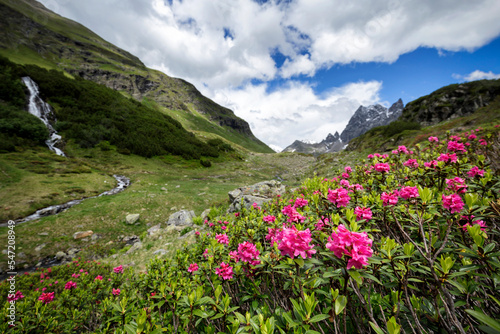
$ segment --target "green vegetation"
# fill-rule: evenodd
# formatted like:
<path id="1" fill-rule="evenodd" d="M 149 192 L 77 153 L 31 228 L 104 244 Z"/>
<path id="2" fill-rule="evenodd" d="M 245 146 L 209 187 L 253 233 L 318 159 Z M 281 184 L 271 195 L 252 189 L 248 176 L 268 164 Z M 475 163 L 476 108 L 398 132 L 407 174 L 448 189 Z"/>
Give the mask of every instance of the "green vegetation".
<path id="1" fill-rule="evenodd" d="M 387 156 L 374 153 L 365 163 L 339 169 L 332 180 L 325 180 L 323 175 L 305 180 L 300 187 L 258 208 L 244 209 L 236 215 L 224 213 L 224 207 L 211 209 L 207 222 L 202 226 L 195 226 L 199 233 L 181 238 L 187 230 L 177 231 L 163 229 L 156 235 L 139 234 L 144 245 L 114 249 L 115 243 L 85 253 L 68 264 L 16 277 L 16 287 L 9 297 L 16 300 L 15 333 L 71 332 L 94 333 L 292 333 L 431 333 L 495 333 L 500 327 L 500 274 L 499 249 L 500 177 L 490 166 L 498 157 L 498 128 L 490 131 L 476 129 L 414 147 L 403 147 Z M 90 260 L 95 253 L 113 253 L 118 255 L 98 262 Z M 0 317 L 8 317 L 10 303 L 4 302 Z M 1 283 L 0 294 L 8 295 L 11 284 Z M 151 259 L 150 264 L 136 263 L 145 256 Z M 8 323 L 1 323 L 0 330 L 8 331 Z"/>

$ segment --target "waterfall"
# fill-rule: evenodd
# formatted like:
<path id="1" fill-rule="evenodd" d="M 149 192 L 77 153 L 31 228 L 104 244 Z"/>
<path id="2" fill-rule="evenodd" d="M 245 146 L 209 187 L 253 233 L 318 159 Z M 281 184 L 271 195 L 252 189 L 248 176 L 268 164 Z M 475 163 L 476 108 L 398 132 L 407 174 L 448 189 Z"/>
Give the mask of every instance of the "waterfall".
<path id="1" fill-rule="evenodd" d="M 66 157 L 63 151 L 55 146 L 61 139 L 61 136 L 57 134 L 57 133 L 50 123 L 49 119 L 55 120 L 54 114 L 50 105 L 45 102 L 40 98 L 39 94 L 39 90 L 37 84 L 29 77 L 23 77 L 22 80 L 28 89 L 30 93 L 28 109 L 30 113 L 34 115 L 40 119 L 45 124 L 49 131 L 49 138 L 46 143 L 50 150 L 54 151 L 58 155 Z"/>

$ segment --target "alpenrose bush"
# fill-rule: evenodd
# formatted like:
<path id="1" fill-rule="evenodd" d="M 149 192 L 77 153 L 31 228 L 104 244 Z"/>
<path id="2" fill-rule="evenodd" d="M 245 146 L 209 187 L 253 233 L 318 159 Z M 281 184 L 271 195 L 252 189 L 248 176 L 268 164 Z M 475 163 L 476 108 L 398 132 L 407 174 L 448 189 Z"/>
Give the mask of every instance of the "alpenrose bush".
<path id="1" fill-rule="evenodd" d="M 247 210 L 206 221 L 204 228 L 196 232 L 196 242 L 179 251 L 170 259 L 152 259 L 146 274 L 132 276 L 122 268 L 102 268 L 90 262 L 82 274 L 72 266 L 60 268 L 59 285 L 46 287 L 34 274 L 20 277 L 15 330 L 22 332 L 87 332 L 252 333 L 480 333 L 483 328 L 499 326 L 495 319 L 500 313 L 499 211 L 500 179 L 489 167 L 498 157 L 498 134 L 479 130 L 445 138 L 432 137 L 425 145 L 408 148 L 401 146 L 390 154 L 370 154 L 364 162 L 356 166 L 347 166 L 332 178 L 310 178 L 299 188 L 260 207 L 256 205 Z M 0 292 L 6 295 L 7 287 L 3 282 Z M 6 301 L 2 316 L 8 315 Z"/>

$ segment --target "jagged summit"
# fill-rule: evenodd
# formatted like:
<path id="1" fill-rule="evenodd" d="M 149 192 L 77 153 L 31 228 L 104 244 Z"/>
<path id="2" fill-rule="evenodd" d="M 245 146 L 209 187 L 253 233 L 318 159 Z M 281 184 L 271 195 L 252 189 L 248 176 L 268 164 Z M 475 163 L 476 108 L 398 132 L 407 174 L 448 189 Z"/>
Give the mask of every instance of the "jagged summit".
<path id="1" fill-rule="evenodd" d="M 342 149 L 342 141 L 340 140 L 340 136 L 338 132 L 336 132 L 333 136 L 330 132 L 325 139 L 318 143 L 310 143 L 303 141 L 299 140 L 293 141 L 295 142 L 285 148 L 282 152 L 296 152 L 312 154 L 321 154 L 325 153 L 336 152 Z"/>
<path id="2" fill-rule="evenodd" d="M 404 106 L 401 98 L 388 109 L 379 104 L 373 105 L 367 107 L 363 106 L 359 107 L 351 118 L 348 124 L 340 136 L 343 142 L 347 143 L 352 139 L 358 137 L 374 127 L 386 125 L 397 119 L 401 116 Z"/>

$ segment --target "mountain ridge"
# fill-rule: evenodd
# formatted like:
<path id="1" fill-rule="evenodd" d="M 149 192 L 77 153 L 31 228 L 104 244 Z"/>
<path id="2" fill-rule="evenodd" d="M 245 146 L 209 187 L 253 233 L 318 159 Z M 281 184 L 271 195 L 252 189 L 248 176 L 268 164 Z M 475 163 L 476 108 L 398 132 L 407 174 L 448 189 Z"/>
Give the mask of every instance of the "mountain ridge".
<path id="1" fill-rule="evenodd" d="M 3 32 L 0 36 L 0 54 L 19 64 L 34 64 L 50 69 L 62 70 L 69 76 L 74 77 L 78 76 L 104 85 L 118 91 L 127 96 L 143 102 L 147 100 L 154 103 L 160 111 L 174 117 L 188 130 L 202 135 L 217 136 L 239 145 L 251 151 L 266 153 L 273 152 L 268 146 L 254 136 L 247 122 L 237 116 L 229 109 L 221 106 L 204 96 L 191 84 L 181 78 L 173 78 L 159 71 L 147 68 L 140 59 L 128 52 L 106 41 L 83 25 L 55 14 L 34 0 L 20 0 L 15 2 L 4 0 L 0 0 L 0 28 Z"/>

